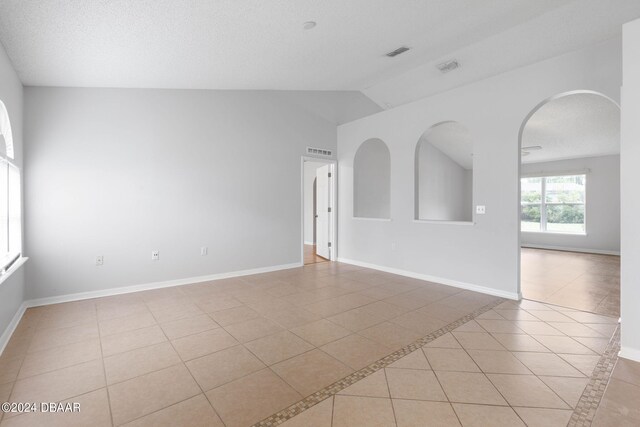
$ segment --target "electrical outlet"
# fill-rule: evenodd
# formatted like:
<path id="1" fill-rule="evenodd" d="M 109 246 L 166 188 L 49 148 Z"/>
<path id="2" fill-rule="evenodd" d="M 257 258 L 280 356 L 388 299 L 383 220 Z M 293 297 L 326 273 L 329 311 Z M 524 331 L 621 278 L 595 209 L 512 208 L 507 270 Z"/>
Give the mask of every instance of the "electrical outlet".
<path id="1" fill-rule="evenodd" d="M 159 251 L 157 250 L 153 250 L 155 251 L 152 251 L 151 259 L 154 260 L 159 260 Z"/>
<path id="2" fill-rule="evenodd" d="M 208 247 L 201 247 L 200 252 L 201 256 L 206 256 L 208 253 Z"/>
<path id="3" fill-rule="evenodd" d="M 98 266 L 102 266 L 104 263 L 104 256 L 100 255 L 102 256 L 97 256 L 95 260 L 95 265 Z"/>
<path id="4" fill-rule="evenodd" d="M 398 248 L 397 247 L 396 243 L 391 243 L 391 250 L 394 251 Z"/>
<path id="5" fill-rule="evenodd" d="M 484 205 L 477 205 L 476 208 L 476 214 L 485 214 L 486 212 L 486 206 Z"/>

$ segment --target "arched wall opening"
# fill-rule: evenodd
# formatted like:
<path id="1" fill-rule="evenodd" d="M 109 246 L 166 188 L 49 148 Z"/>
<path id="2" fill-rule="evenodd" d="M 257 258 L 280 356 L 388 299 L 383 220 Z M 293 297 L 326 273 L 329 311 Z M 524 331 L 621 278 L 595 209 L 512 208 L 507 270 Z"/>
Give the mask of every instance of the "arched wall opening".
<path id="1" fill-rule="evenodd" d="M 473 217 L 472 211 L 473 201 L 473 143 L 468 128 L 455 121 L 445 121 L 433 125 L 422 134 L 416 146 L 415 153 L 415 220 L 470 222 Z"/>
<path id="2" fill-rule="evenodd" d="M 588 90 L 578 90 L 559 94 L 542 101 L 529 112 L 521 124 L 518 139 L 520 158 L 518 191 L 519 197 L 518 240 L 520 252 L 520 270 L 519 291 L 525 298 L 596 313 L 615 316 L 619 316 L 619 259 L 620 243 L 620 109 L 617 103 L 601 93 Z"/>

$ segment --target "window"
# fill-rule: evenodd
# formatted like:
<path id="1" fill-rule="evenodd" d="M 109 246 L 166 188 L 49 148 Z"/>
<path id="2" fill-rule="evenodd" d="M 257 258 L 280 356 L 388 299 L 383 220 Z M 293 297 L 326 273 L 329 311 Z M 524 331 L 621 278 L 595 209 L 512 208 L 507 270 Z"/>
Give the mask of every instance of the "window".
<path id="1" fill-rule="evenodd" d="M 585 199 L 586 175 L 571 175 L 536 177 L 526 177 L 521 179 L 521 230 L 527 232 L 551 232 L 577 234 L 585 234 Z"/>
<path id="2" fill-rule="evenodd" d="M 12 163 L 13 153 L 13 144 L 10 124 L 5 105 L 0 100 L 0 274 L 4 273 L 21 255 L 21 227 L 20 170 Z"/>

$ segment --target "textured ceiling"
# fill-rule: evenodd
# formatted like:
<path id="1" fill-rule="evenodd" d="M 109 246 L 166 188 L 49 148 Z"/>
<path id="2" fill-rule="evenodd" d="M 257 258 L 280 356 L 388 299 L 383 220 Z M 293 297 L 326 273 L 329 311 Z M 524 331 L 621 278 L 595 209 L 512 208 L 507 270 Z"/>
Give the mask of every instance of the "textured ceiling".
<path id="1" fill-rule="evenodd" d="M 551 101 L 545 104 L 533 114 L 526 124 L 523 132 L 522 143 L 523 147 L 540 145 L 543 149 L 535 151 L 530 151 L 529 155 L 522 157 L 523 163 L 531 163 L 572 158 L 619 154 L 620 150 L 620 109 L 615 103 L 600 95 L 584 93 L 565 96 Z"/>
<path id="2" fill-rule="evenodd" d="M 215 0 L 1 0 L 0 5 L 0 38 L 24 84 L 58 86 L 238 89 L 334 90 L 362 90 L 477 42 L 501 33 L 576 0 L 322 0 Z M 393 59 L 383 54 L 403 45 L 413 49 Z M 515 53 L 519 60 L 522 47 L 515 45 L 500 53 L 508 58 Z M 302 30 L 302 23 L 309 20 L 317 21 L 317 27 L 309 31 Z M 571 30 L 556 31 L 553 27 L 548 39 Z M 566 45 L 562 40 L 556 40 L 550 49 Z M 556 21 L 561 26 L 577 23 Z M 473 63 L 463 63 L 463 67 L 475 67 Z"/>
<path id="3" fill-rule="evenodd" d="M 479 38 L 459 49 L 448 49 L 447 45 L 437 51 L 438 55 L 421 55 L 421 63 L 406 71 L 400 71 L 387 79 L 383 79 L 364 89 L 363 92 L 382 107 L 387 108 L 403 104 L 485 78 L 611 39 L 620 39 L 622 24 L 640 17 L 640 0 L 579 0 L 570 2 L 562 1 L 554 2 L 555 7 L 546 6 L 546 12 L 526 22 L 485 38 Z M 435 65 L 452 58 L 456 58 L 462 66 L 446 74 L 439 73 Z"/>
<path id="4" fill-rule="evenodd" d="M 465 169 L 470 170 L 473 168 L 473 145 L 469 131 L 466 127 L 457 122 L 450 121 L 441 123 L 434 126 L 427 130 L 421 138 L 421 143 L 429 143 L 439 150 L 455 162 Z"/>

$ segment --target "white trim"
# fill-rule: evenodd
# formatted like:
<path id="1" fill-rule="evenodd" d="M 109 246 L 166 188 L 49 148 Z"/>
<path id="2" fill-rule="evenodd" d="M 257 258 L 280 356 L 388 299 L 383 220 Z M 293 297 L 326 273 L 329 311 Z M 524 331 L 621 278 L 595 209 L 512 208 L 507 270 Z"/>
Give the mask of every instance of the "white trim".
<path id="1" fill-rule="evenodd" d="M 5 281 L 21 266 L 30 258 L 27 257 L 19 257 L 13 264 L 4 274 L 0 276 L 0 285 Z"/>
<path id="2" fill-rule="evenodd" d="M 589 234 L 586 232 L 577 232 L 555 231 L 551 231 L 547 230 L 543 231 L 542 230 L 538 231 L 524 230 L 525 231 L 521 231 L 521 233 L 537 235 L 543 234 L 542 235 L 548 234 L 549 235 L 557 235 L 578 236 L 586 236 Z"/>
<path id="3" fill-rule="evenodd" d="M 521 176 L 523 178 L 535 178 L 539 177 L 542 178 L 558 176 L 586 175 L 591 173 L 591 169 L 587 168 L 583 169 L 563 171 L 543 171 L 527 173 L 522 173 Z M 534 163 L 528 163 L 531 164 L 536 164 Z M 544 161 L 545 163 L 548 161 Z"/>
<path id="4" fill-rule="evenodd" d="M 619 353 L 619 357 L 622 358 L 638 362 L 640 362 L 640 350 L 622 346 Z"/>
<path id="5" fill-rule="evenodd" d="M 374 221 L 386 222 L 390 222 L 393 220 L 389 218 L 382 218 L 362 217 L 355 217 L 355 216 L 351 218 L 354 220 Z"/>
<path id="6" fill-rule="evenodd" d="M 26 310 L 27 306 L 26 302 L 23 302 L 13 317 L 11 321 L 8 325 L 0 338 L 0 355 L 2 355 L 11 337 L 22 318 Z"/>
<path id="7" fill-rule="evenodd" d="M 372 269 L 417 279 L 438 283 L 458 288 L 479 292 L 485 294 L 496 296 L 513 300 L 519 300 L 522 298 L 520 294 L 515 292 L 507 292 L 495 289 L 473 284 L 458 281 L 429 275 L 373 264 L 339 257 L 337 261 L 344 263 Z"/>
<path id="8" fill-rule="evenodd" d="M 461 221 L 439 220 L 432 220 L 418 219 L 414 219 L 413 222 L 416 223 L 434 224 L 449 225 L 475 226 L 473 225 L 477 224 L 473 221 Z"/>
<path id="9" fill-rule="evenodd" d="M 540 249 L 553 250 L 574 252 L 585 253 L 601 254 L 606 255 L 613 255 L 620 256 L 620 252 L 618 251 L 602 250 L 598 249 L 580 248 L 546 245 L 534 244 L 522 243 L 520 247 L 527 248 Z"/>
<path id="10" fill-rule="evenodd" d="M 176 286 L 181 286 L 196 283 L 244 276 L 296 268 L 304 266 L 301 262 L 294 263 L 230 272 L 165 281 L 129 286 L 113 288 L 102 290 L 63 295 L 59 296 L 41 298 L 25 301 L 26 307 L 33 307 L 61 303 L 89 299 L 117 295 Z"/>
<path id="11" fill-rule="evenodd" d="M 308 241 L 304 241 L 303 244 L 306 245 L 315 245 L 315 242 Z"/>

